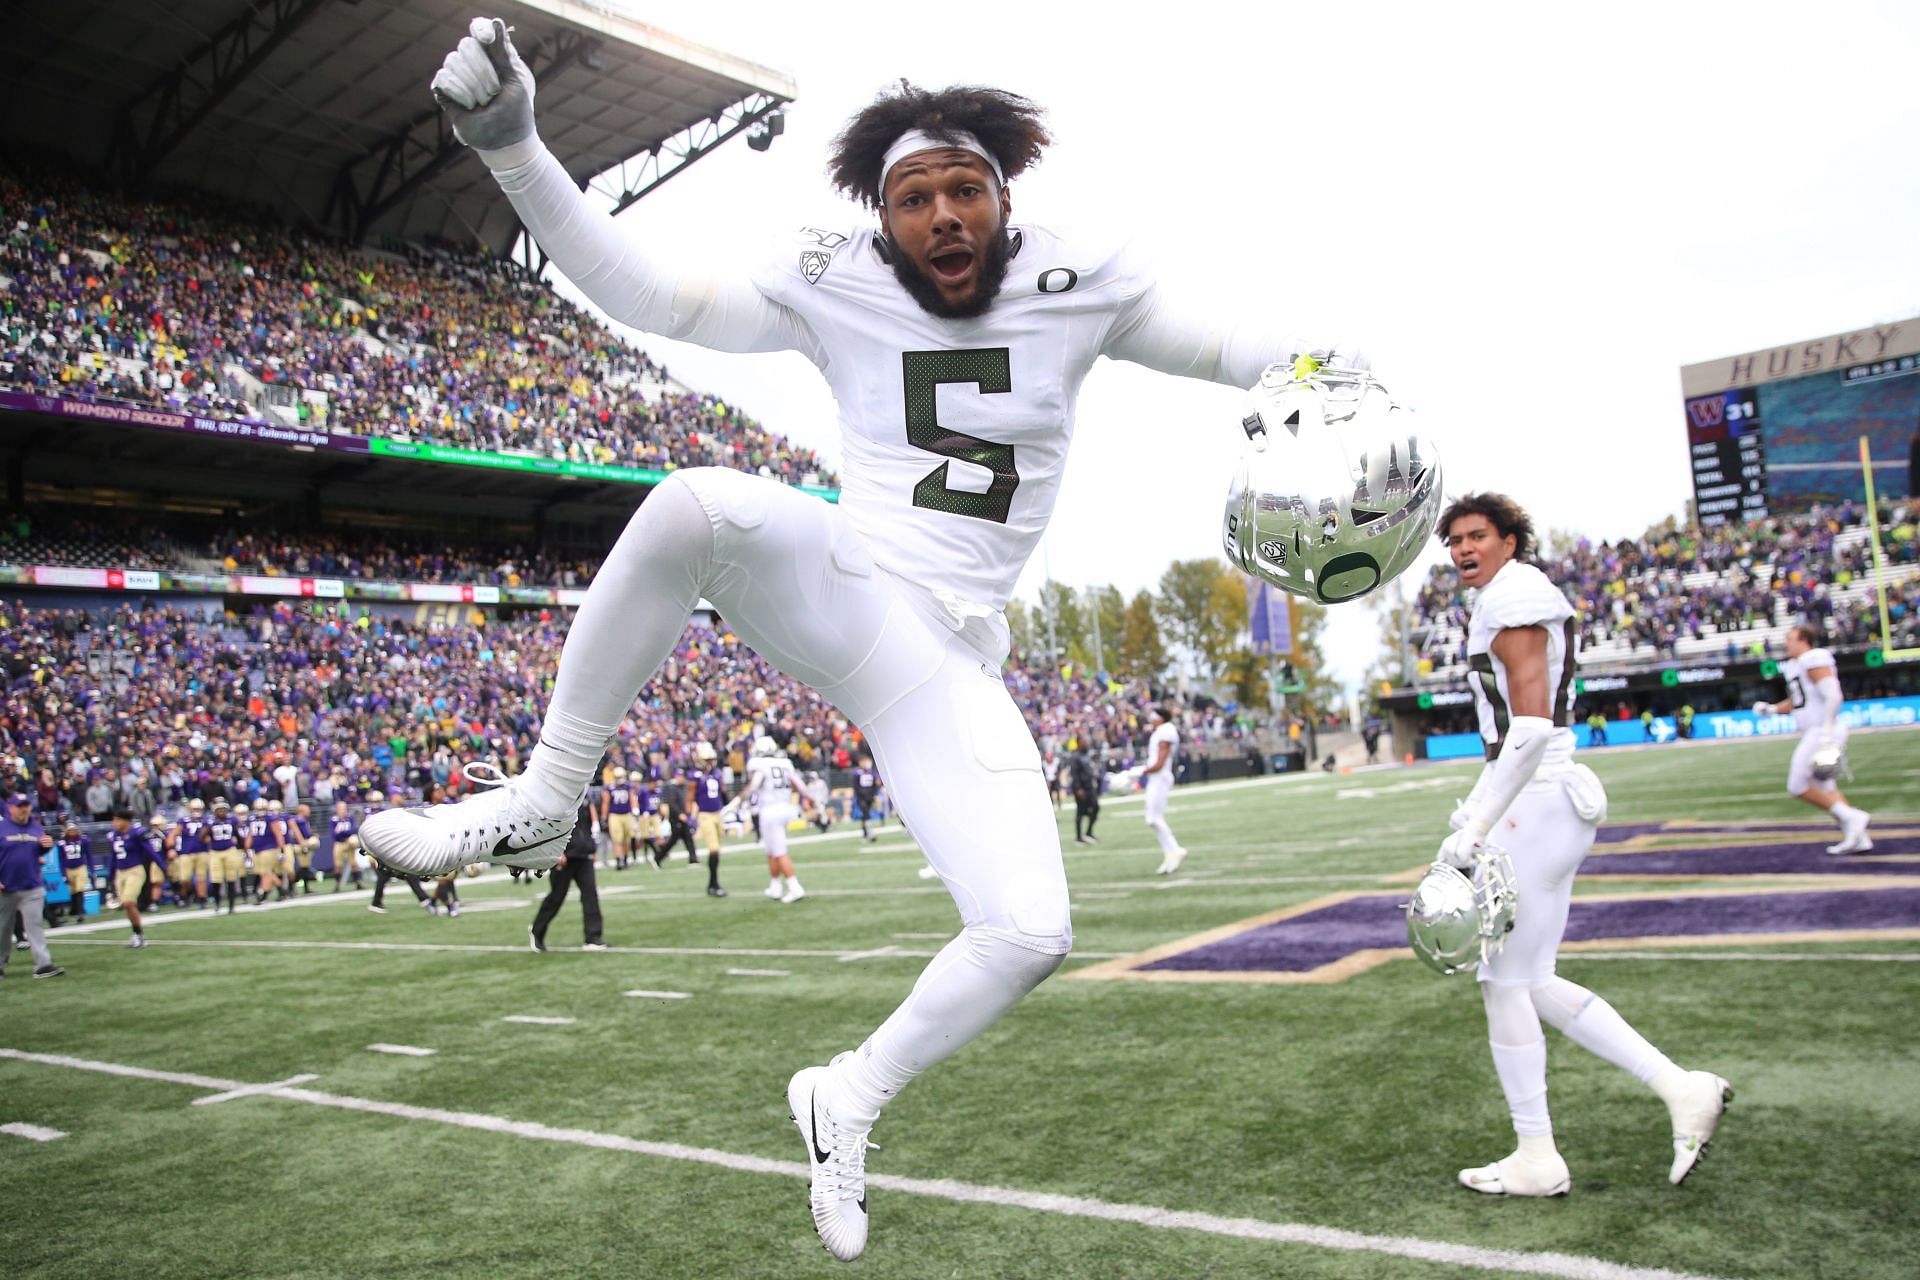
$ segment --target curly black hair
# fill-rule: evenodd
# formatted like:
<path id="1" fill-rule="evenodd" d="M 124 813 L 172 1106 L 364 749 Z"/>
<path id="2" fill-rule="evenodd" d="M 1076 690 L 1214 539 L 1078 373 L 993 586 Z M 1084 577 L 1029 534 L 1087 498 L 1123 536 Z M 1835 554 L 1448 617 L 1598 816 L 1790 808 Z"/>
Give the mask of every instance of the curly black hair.
<path id="1" fill-rule="evenodd" d="M 882 206 L 882 166 L 886 150 L 906 132 L 917 129 L 946 141 L 957 131 L 971 132 L 994 157 L 1009 180 L 1035 165 L 1052 139 L 1043 122 L 1044 110 L 1026 97 L 983 86 L 952 86 L 936 91 L 924 90 L 903 79 L 897 90 L 886 90 L 851 120 L 835 139 L 829 161 L 829 177 L 836 188 L 872 210 Z"/>
<path id="2" fill-rule="evenodd" d="M 1437 523 L 1436 536 L 1442 545 L 1446 545 L 1452 523 L 1463 516 L 1478 515 L 1485 517 L 1501 537 L 1513 536 L 1515 540 L 1514 560 L 1529 561 L 1536 544 L 1533 524 L 1527 513 L 1513 499 L 1498 493 L 1469 493 L 1455 498 L 1442 513 Z"/>

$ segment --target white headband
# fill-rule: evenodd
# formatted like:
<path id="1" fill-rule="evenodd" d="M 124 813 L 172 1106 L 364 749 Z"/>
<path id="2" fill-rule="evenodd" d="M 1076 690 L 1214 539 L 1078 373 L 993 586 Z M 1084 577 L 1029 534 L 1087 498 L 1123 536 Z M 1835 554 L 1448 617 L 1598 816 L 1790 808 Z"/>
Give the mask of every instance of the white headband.
<path id="1" fill-rule="evenodd" d="M 984 159 L 1000 185 L 1005 186 L 1005 178 L 999 162 L 971 133 L 963 130 L 952 130 L 950 139 L 937 138 L 921 130 L 911 130 L 901 135 L 884 154 L 880 186 L 883 193 L 892 169 L 905 157 L 923 151 L 945 149 L 959 149 L 973 153 Z"/>

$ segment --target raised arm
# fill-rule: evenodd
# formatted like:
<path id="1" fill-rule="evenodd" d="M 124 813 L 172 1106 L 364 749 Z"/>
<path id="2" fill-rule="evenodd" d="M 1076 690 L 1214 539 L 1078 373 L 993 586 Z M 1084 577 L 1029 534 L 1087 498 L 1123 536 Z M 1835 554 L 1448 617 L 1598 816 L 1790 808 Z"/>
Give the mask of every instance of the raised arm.
<path id="1" fill-rule="evenodd" d="M 1264 320 L 1211 321 L 1169 303 L 1157 286 L 1150 284 L 1124 305 L 1105 343 L 1104 354 L 1171 374 L 1202 379 L 1243 388 L 1252 386 L 1271 364 L 1290 363 L 1300 355 L 1311 355 L 1322 363 L 1350 368 L 1369 368 L 1368 359 L 1353 345 L 1311 341 L 1285 333 Z"/>
<path id="2" fill-rule="evenodd" d="M 745 273 L 721 276 L 673 266 L 642 253 L 607 214 L 596 210 L 537 136 L 533 112 L 534 78 L 499 19 L 474 19 L 469 33 L 447 57 L 431 85 L 435 96 L 450 115 L 457 136 L 475 149 L 508 197 L 525 228 L 559 269 L 612 318 L 644 331 L 734 353 L 796 349 L 818 358 L 817 337 L 799 316 L 763 295 Z"/>

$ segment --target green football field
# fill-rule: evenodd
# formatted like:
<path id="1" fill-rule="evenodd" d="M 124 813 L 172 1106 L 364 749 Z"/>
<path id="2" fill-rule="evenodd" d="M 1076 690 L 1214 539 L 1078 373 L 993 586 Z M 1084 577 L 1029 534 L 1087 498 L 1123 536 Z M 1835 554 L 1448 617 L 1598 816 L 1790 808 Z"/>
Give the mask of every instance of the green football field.
<path id="1" fill-rule="evenodd" d="M 704 895 L 705 872 L 681 864 L 601 875 L 610 952 L 585 954 L 571 903 L 539 956 L 525 948 L 534 890 L 493 876 L 465 883 L 461 919 L 428 918 L 401 890 L 381 917 L 354 892 L 222 917 L 163 914 L 138 953 L 117 925 L 53 936 L 65 978 L 32 982 L 19 962 L 0 985 L 0 1126 L 5 1276 L 300 1277 L 1420 1277 L 1476 1276 L 1910 1277 L 1920 1245 L 1920 733 L 1856 734 L 1849 798 L 1876 812 L 1876 858 L 1838 869 L 1814 847 L 1836 837 L 1782 791 L 1791 741 L 1658 747 L 1588 756 L 1611 790 L 1610 851 L 1585 866 L 1575 918 L 1629 920 L 1627 931 L 1562 954 L 1561 973 L 1600 992 L 1678 1062 L 1727 1075 L 1738 1093 L 1710 1157 L 1682 1189 L 1669 1187 L 1666 1110 L 1632 1079 L 1549 1033 L 1553 1114 L 1574 1187 L 1565 1199 L 1509 1202 L 1460 1189 L 1453 1174 L 1512 1149 L 1473 983 L 1368 945 L 1440 837 L 1474 766 L 1434 766 L 1182 788 L 1168 816 L 1193 855 L 1174 879 L 1153 876 L 1158 856 L 1135 799 L 1108 803 L 1096 848 L 1066 843 L 1078 952 L 989 1033 L 904 1091 L 874 1131 L 868 1255 L 848 1267 L 820 1248 L 806 1212 L 803 1150 L 783 1102 L 790 1072 L 856 1045 L 894 1006 L 957 923 L 950 901 L 895 825 L 875 847 L 837 836 L 793 846 L 809 899 L 786 908 L 763 899 L 764 864 L 750 846 L 728 847 L 725 901 Z M 1185 969 L 1132 968 L 1150 948 Z M 1341 911 L 1365 916 L 1350 949 Z"/>

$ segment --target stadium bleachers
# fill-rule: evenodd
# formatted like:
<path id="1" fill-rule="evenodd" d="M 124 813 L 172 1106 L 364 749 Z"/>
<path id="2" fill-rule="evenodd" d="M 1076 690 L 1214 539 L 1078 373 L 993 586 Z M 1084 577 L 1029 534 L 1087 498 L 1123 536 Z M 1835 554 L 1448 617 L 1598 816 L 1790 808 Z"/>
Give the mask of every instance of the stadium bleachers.
<path id="1" fill-rule="evenodd" d="M 401 800 L 421 797 L 432 782 L 459 789 L 461 762 L 488 757 L 516 770 L 535 740 L 564 636 L 566 619 L 543 611 L 481 625 L 425 626 L 344 606 L 281 604 L 241 617 L 178 610 L 149 600 L 102 612 L 0 603 L 0 665 L 6 693 L 0 716 L 0 781 L 35 793 L 43 806 L 90 816 L 89 787 L 104 780 L 141 813 L 191 797 L 242 799 L 274 792 L 273 770 L 289 763 L 299 771 L 301 794 L 361 801 L 376 791 Z M 858 757 L 860 732 L 811 689 L 777 672 L 729 631 L 695 624 L 632 706 L 609 755 L 630 768 L 668 773 L 691 763 L 694 743 L 710 740 L 724 753 L 742 752 L 755 732 L 774 732 L 802 768 L 844 768 Z M 1144 740 L 1147 705 L 1156 692 L 1142 683 L 1112 683 L 1015 659 L 1006 678 L 1043 748 L 1051 753 L 1088 741 L 1127 756 Z M 1244 726 L 1196 703 L 1180 712 L 1195 748 L 1244 732 Z"/>
<path id="2" fill-rule="evenodd" d="M 45 166 L 0 166 L 0 389 L 148 405 L 212 416 L 265 418 L 289 426 L 549 459 L 661 470 L 719 464 L 797 484 L 837 486 L 815 454 L 766 429 L 721 398 L 680 388 L 660 365 L 513 263 L 443 246 L 348 247 L 247 218 L 243 210 L 186 196 L 155 202 L 128 202 Z"/>

